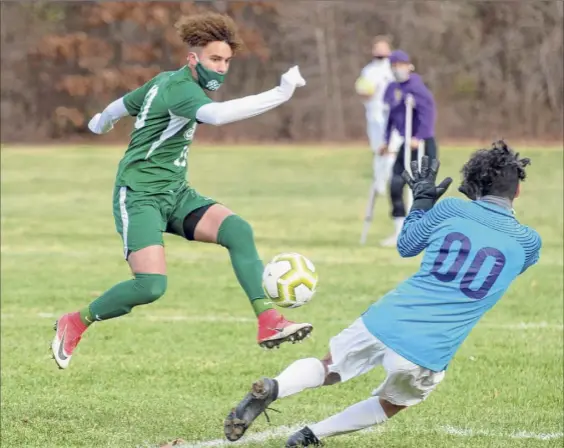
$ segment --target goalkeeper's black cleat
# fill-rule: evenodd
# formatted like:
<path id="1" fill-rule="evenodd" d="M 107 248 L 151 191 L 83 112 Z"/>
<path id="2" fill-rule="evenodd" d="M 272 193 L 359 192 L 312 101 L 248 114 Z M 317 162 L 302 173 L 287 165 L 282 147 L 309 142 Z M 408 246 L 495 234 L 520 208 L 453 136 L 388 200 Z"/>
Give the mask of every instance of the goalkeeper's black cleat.
<path id="1" fill-rule="evenodd" d="M 271 403 L 277 399 L 278 393 L 278 384 L 276 380 L 268 378 L 264 378 L 253 383 L 251 390 L 237 406 L 229 414 L 224 422 L 224 432 L 227 439 L 234 442 L 240 439 L 258 416 L 264 412 L 269 421 L 266 411 Z"/>
<path id="2" fill-rule="evenodd" d="M 321 442 L 319 440 L 311 430 L 310 428 L 306 426 L 291 436 L 286 443 L 285 448 L 294 447 L 300 447 L 317 446 L 321 446 Z"/>

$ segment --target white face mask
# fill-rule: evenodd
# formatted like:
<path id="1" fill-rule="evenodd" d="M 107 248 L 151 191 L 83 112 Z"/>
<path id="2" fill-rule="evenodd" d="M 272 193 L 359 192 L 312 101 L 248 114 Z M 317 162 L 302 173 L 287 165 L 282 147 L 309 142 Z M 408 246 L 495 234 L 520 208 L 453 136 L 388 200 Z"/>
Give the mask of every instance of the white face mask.
<path id="1" fill-rule="evenodd" d="M 396 81 L 401 82 L 407 81 L 409 78 L 411 70 L 408 68 L 399 68 L 395 67 L 397 68 L 392 68 L 392 71 Z"/>

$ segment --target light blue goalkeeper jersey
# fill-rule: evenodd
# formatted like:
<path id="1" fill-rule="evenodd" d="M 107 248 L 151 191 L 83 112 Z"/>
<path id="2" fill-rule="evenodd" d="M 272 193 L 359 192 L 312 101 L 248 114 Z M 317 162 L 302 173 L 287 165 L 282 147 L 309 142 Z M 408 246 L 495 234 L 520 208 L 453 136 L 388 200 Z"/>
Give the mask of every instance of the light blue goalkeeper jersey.
<path id="1" fill-rule="evenodd" d="M 430 211 L 413 210 L 407 217 L 398 241 L 398 250 L 402 257 L 413 257 L 426 250 L 419 271 L 371 306 L 362 316 L 365 325 L 370 332 L 390 348 L 411 362 L 434 371 L 441 371 L 445 369 L 459 347 L 482 316 L 496 304 L 516 277 L 538 261 L 541 242 L 538 233 L 517 221 L 511 211 L 484 201 L 466 201 L 454 198 L 448 198 L 439 202 Z"/>

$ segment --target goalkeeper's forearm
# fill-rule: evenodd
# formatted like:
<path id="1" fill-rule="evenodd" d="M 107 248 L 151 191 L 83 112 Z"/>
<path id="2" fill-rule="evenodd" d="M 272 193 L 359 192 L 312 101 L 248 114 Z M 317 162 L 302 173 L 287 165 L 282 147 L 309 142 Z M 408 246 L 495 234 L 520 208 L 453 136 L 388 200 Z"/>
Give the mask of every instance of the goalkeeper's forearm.
<path id="1" fill-rule="evenodd" d="M 223 102 L 215 102 L 207 104 L 199 108 L 196 114 L 196 118 L 200 122 L 217 126 L 250 118 L 268 111 L 276 107 L 289 100 L 293 93 L 279 86 L 273 89 L 259 94 Z"/>
<path id="2" fill-rule="evenodd" d="M 125 105 L 123 97 L 122 97 L 108 105 L 101 113 L 95 115 L 90 121 L 88 126 L 91 131 L 98 134 L 105 133 L 112 129 L 114 124 L 121 118 L 130 115 Z"/>

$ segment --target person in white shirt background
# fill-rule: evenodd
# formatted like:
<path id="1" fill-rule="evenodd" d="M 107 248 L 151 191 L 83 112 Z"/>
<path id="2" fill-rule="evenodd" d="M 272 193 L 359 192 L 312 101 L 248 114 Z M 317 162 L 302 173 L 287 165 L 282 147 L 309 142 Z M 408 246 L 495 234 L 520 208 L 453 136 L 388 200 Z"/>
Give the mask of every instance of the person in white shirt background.
<path id="1" fill-rule="evenodd" d="M 401 144 L 401 138 L 397 131 L 393 128 L 390 138 L 388 151 L 383 154 L 380 150 L 386 139 L 386 126 L 388 121 L 389 107 L 384 101 L 384 94 L 389 84 L 395 80 L 389 60 L 391 52 L 391 37 L 382 35 L 374 38 L 372 46 L 372 61 L 363 68 L 355 84 L 356 93 L 362 98 L 366 112 L 366 130 L 373 155 L 372 160 L 372 183 L 370 197 L 368 202 L 363 232 L 361 238 L 361 244 L 365 244 L 369 226 L 372 220 L 375 198 L 386 196 L 386 188 L 390 182 L 396 154 Z"/>
<path id="2" fill-rule="evenodd" d="M 391 52 L 391 37 L 383 35 L 374 37 L 372 50 L 373 60 L 363 68 L 360 75 L 355 84 L 355 90 L 362 99 L 366 110 L 367 131 L 370 147 L 373 153 L 373 187 L 375 195 L 382 197 L 386 194 L 386 189 L 390 181 L 397 150 L 397 140 L 399 136 L 395 130 L 392 133 L 389 151 L 385 154 L 380 154 L 380 148 L 384 144 L 389 107 L 384 101 L 384 94 L 389 84 L 395 80 L 389 60 Z"/>

